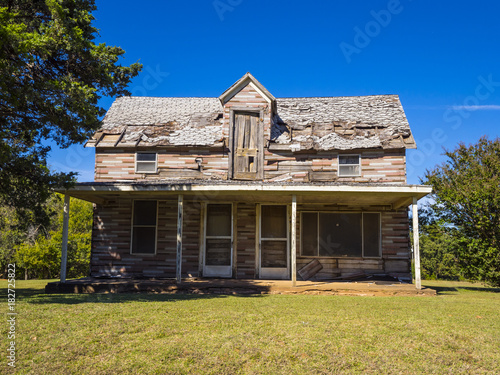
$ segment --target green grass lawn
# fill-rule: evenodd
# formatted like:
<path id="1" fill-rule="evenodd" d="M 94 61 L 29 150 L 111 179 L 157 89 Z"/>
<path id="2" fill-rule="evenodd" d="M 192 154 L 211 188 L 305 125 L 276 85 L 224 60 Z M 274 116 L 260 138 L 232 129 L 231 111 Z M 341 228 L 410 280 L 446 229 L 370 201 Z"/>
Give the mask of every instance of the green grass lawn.
<path id="1" fill-rule="evenodd" d="M 222 296 L 131 294 L 71 295 L 44 295 L 43 288 L 48 281 L 17 281 L 16 373 L 25 374 L 300 374 L 363 373 L 374 374 L 500 374 L 500 290 L 487 288 L 479 284 L 432 281 L 423 284 L 438 289 L 437 297 L 359 297 L 302 295 Z M 2 355 L 0 373 L 10 373 L 5 354 L 8 347 L 6 321 L 1 329 Z M 2 281 L 2 309 L 7 314 L 6 282 Z"/>

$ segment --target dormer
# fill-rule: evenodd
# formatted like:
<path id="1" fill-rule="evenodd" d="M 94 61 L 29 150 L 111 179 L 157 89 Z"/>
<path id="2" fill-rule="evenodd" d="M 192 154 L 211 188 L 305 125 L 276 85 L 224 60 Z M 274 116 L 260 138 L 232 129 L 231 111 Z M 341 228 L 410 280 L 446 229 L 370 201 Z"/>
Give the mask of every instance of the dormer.
<path id="1" fill-rule="evenodd" d="M 248 72 L 243 77 L 236 82 L 221 95 L 219 99 L 224 109 L 224 134 L 228 136 L 229 142 L 229 178 L 247 180 L 262 180 L 264 176 L 263 172 L 264 160 L 264 141 L 270 139 L 271 120 L 275 112 L 276 106 L 276 99 L 266 88 Z"/>

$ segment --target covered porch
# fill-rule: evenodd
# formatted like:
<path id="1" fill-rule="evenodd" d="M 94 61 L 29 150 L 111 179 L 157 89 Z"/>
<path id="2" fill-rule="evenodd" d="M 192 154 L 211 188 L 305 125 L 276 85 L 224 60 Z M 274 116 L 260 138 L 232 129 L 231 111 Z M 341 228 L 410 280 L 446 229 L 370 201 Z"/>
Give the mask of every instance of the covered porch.
<path id="1" fill-rule="evenodd" d="M 170 246 L 175 252 L 172 259 L 175 263 L 175 281 L 179 285 L 186 281 L 186 256 L 193 258 L 193 247 L 198 247 L 198 271 L 187 275 L 208 277 L 215 276 L 238 278 L 242 255 L 237 246 L 246 239 L 246 257 L 251 243 L 254 248 L 245 267 L 255 267 L 253 279 L 285 278 L 289 286 L 295 288 L 303 281 L 299 270 L 314 260 L 340 268 L 340 264 L 352 263 L 354 268 L 361 264 L 393 264 L 404 263 L 405 254 L 386 255 L 391 253 L 385 249 L 391 236 L 382 232 L 378 238 L 380 242 L 380 255 L 374 256 L 364 243 L 362 253 L 331 256 L 319 253 L 306 253 L 300 242 L 306 237 L 301 235 L 304 226 L 298 223 L 304 214 L 303 221 L 310 221 L 311 216 L 318 219 L 318 225 L 313 230 L 319 231 L 321 215 L 335 218 L 335 213 L 349 214 L 352 218 L 363 221 L 366 213 L 379 213 L 379 226 L 390 229 L 391 223 L 385 224 L 383 218 L 398 211 L 405 212 L 408 205 L 413 205 L 413 256 L 416 289 L 421 290 L 420 271 L 417 201 L 431 192 L 431 187 L 416 185 L 376 184 L 294 183 L 256 183 L 217 181 L 172 183 L 167 181 L 159 183 L 132 182 L 81 183 L 69 191 L 59 191 L 65 195 L 65 207 L 61 271 L 61 283 L 66 281 L 67 231 L 69 215 L 69 196 L 104 205 L 109 202 L 128 200 L 167 200 L 176 204 L 169 206 L 170 211 L 176 210 L 175 225 L 176 233 Z M 266 236 L 261 232 L 270 225 L 263 224 L 263 207 L 286 206 L 287 225 L 286 236 Z M 212 236 L 207 236 L 207 210 L 214 206 L 224 207 L 229 205 L 232 216 L 230 234 L 216 233 Z M 220 242 L 227 239 L 230 246 L 229 260 L 224 269 L 227 274 L 220 274 L 222 268 L 208 264 L 207 239 Z M 238 238 L 238 218 L 242 218 L 240 210 L 242 206 L 255 207 L 253 217 L 255 234 L 253 238 Z M 276 253 L 278 247 L 286 248 L 286 262 L 275 268 L 272 264 L 266 264 L 263 255 L 269 246 Z M 201 218 L 197 228 L 189 227 L 188 237 L 184 231 L 188 216 Z M 191 246 L 191 253 L 186 255 L 186 244 L 196 233 L 199 238 Z M 321 237 L 318 233 L 315 246 L 320 247 Z M 191 211 L 195 203 L 197 212 Z M 347 269 L 341 269 L 344 274 Z"/>

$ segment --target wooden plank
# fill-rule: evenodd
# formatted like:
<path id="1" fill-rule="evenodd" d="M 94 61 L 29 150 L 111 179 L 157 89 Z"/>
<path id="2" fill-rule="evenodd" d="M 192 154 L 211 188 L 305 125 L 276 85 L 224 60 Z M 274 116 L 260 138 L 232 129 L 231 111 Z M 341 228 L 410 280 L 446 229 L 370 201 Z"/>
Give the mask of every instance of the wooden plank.
<path id="1" fill-rule="evenodd" d="M 270 267 L 287 268 L 287 240 L 261 240 L 261 246 L 262 250 L 261 255 L 261 267 Z"/>
<path id="2" fill-rule="evenodd" d="M 311 182 L 312 181 L 332 181 L 338 179 L 337 172 L 317 172 L 313 171 L 308 173 L 310 173 Z"/>
<path id="3" fill-rule="evenodd" d="M 255 233 L 256 237 L 255 242 L 255 278 L 260 278 L 260 262 L 261 232 L 260 224 L 261 216 L 261 204 L 257 202 L 256 207 L 256 222 Z"/>
<path id="4" fill-rule="evenodd" d="M 221 238 L 207 238 L 206 241 L 206 250 L 205 255 L 206 257 L 205 264 L 209 266 L 215 266 L 219 265 L 224 266 L 229 266 L 231 263 L 231 241 L 228 237 L 227 239 Z"/>
<path id="5" fill-rule="evenodd" d="M 244 149 L 239 149 L 236 151 L 236 155 L 241 157 L 256 156 L 257 154 L 257 149 L 255 148 L 242 148 Z"/>
<path id="6" fill-rule="evenodd" d="M 181 193 L 178 197 L 178 206 L 177 229 L 177 246 L 176 269 L 176 281 L 179 285 L 181 283 L 182 261 L 182 243 L 183 221 L 183 196 Z"/>
<path id="7" fill-rule="evenodd" d="M 198 275 L 202 275 L 203 273 L 204 256 L 205 242 L 205 218 L 206 202 L 200 202 L 200 220 L 199 243 L 198 273 Z"/>
<path id="8" fill-rule="evenodd" d="M 409 206 L 413 202 L 413 198 L 411 197 L 403 197 L 405 198 L 400 198 L 399 200 L 392 204 L 393 209 L 396 210 L 400 208 Z"/>
<path id="9" fill-rule="evenodd" d="M 420 262 L 419 239 L 418 213 L 418 208 L 417 201 L 418 201 L 416 197 L 414 197 L 413 200 L 412 214 L 413 218 L 413 244 L 415 271 L 415 283 L 417 289 L 421 289 L 421 277 Z"/>
<path id="10" fill-rule="evenodd" d="M 256 157 L 256 179 L 264 179 L 264 139 L 270 139 L 270 129 L 271 125 L 269 121 L 271 116 L 264 114 L 264 110 L 261 108 L 256 126 L 256 133 L 257 141 L 256 146 L 258 150 L 258 154 Z M 265 117 L 268 121 L 267 123 L 268 127 L 266 132 L 264 129 L 265 125 L 264 121 Z"/>
<path id="11" fill-rule="evenodd" d="M 298 271 L 299 275 L 301 276 L 303 280 L 308 280 L 312 277 L 316 275 L 319 271 L 323 269 L 323 268 L 322 264 L 317 260 L 319 259 L 315 259 L 303 267 Z"/>
<path id="12" fill-rule="evenodd" d="M 254 116 L 250 116 L 250 136 L 249 141 L 248 148 L 252 149 L 256 148 L 258 143 L 257 138 L 258 130 L 257 132 L 258 120 L 258 116 L 256 113 Z"/>
<path id="13" fill-rule="evenodd" d="M 296 261 L 297 257 L 296 244 L 296 234 L 297 212 L 297 202 L 296 195 L 292 195 L 291 226 L 291 258 L 292 286 L 295 287 L 296 285 Z"/>
<path id="14" fill-rule="evenodd" d="M 255 172 L 235 172 L 235 178 L 241 179 L 244 180 L 254 180 L 256 175 L 255 176 Z"/>
<path id="15" fill-rule="evenodd" d="M 237 258 L 238 254 L 237 250 L 238 246 L 238 224 L 237 226 L 238 221 L 237 217 L 238 209 L 237 211 L 238 205 L 237 201 L 233 204 L 232 221 L 232 241 L 233 239 L 232 248 L 233 253 L 232 266 L 232 274 L 234 278 L 237 278 Z"/>
<path id="16" fill-rule="evenodd" d="M 163 168 L 158 170 L 158 177 L 182 178 L 203 178 L 204 176 L 203 172 L 202 172 L 195 170 L 170 169 L 170 170 Z"/>

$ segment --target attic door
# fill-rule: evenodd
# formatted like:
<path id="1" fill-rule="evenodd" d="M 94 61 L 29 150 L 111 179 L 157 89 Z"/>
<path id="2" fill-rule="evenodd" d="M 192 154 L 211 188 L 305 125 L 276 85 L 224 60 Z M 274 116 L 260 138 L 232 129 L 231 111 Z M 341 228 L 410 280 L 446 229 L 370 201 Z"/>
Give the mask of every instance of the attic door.
<path id="1" fill-rule="evenodd" d="M 260 165 L 259 160 L 259 146 L 261 142 L 259 142 L 259 113 L 247 112 L 234 112 L 233 131 L 233 179 L 253 180 L 258 178 Z"/>

